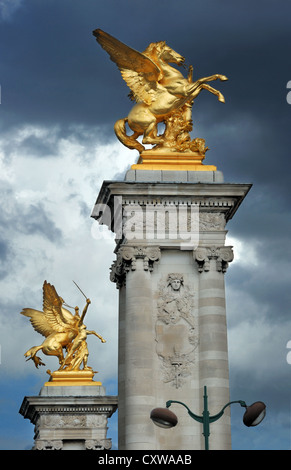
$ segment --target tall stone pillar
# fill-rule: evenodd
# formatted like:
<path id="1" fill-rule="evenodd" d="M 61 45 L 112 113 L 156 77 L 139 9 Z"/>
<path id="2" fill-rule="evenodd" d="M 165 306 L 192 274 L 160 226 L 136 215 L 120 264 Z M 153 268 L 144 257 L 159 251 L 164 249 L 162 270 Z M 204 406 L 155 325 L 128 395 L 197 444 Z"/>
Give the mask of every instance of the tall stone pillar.
<path id="1" fill-rule="evenodd" d="M 151 410 L 156 407 L 164 407 L 167 400 L 177 400 L 183 402 L 196 414 L 201 414 L 203 409 L 203 388 L 207 386 L 210 414 L 217 414 L 229 400 L 228 355 L 224 278 L 228 265 L 233 259 L 232 247 L 225 246 L 226 224 L 233 216 L 252 185 L 223 183 L 223 174 L 218 171 L 176 171 L 131 169 L 127 174 L 124 181 L 104 181 L 91 216 L 116 233 L 116 259 L 111 268 L 111 279 L 119 290 L 119 449 L 204 449 L 201 425 L 190 418 L 185 409 L 177 404 L 171 407 L 179 419 L 179 426 L 170 430 L 156 428 L 149 418 Z M 230 417 L 226 414 L 211 427 L 210 449 L 227 449 L 231 448 Z"/>

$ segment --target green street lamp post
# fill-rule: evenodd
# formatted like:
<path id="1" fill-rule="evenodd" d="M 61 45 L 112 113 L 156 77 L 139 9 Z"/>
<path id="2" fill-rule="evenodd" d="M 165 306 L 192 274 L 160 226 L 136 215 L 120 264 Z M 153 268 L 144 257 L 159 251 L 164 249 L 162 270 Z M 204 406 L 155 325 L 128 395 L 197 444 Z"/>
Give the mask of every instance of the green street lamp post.
<path id="1" fill-rule="evenodd" d="M 256 426 L 264 419 L 266 412 L 266 405 L 262 402 L 256 402 L 248 407 L 244 401 L 240 400 L 229 402 L 222 408 L 220 412 L 212 416 L 211 417 L 208 408 L 208 402 L 207 387 L 204 385 L 204 407 L 202 415 L 201 417 L 192 412 L 187 405 L 180 401 L 170 400 L 166 402 L 166 408 L 156 408 L 152 411 L 150 416 L 153 422 L 157 425 L 164 428 L 170 428 L 175 426 L 178 422 L 176 415 L 168 409 L 173 403 L 180 404 L 186 408 L 191 418 L 203 425 L 203 433 L 205 444 L 205 450 L 209 450 L 210 423 L 213 423 L 222 417 L 226 408 L 232 404 L 237 403 L 246 409 L 243 417 L 243 421 L 246 426 Z"/>

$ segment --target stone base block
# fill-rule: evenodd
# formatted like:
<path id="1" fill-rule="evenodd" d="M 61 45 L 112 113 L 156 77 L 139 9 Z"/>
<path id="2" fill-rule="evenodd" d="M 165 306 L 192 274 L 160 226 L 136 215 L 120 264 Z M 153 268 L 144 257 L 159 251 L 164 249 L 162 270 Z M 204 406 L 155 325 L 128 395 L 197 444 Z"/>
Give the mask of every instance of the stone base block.
<path id="1" fill-rule="evenodd" d="M 188 183 L 223 183 L 224 181 L 223 173 L 220 171 L 184 171 L 180 170 L 176 171 L 170 170 L 144 170 L 132 169 L 127 171 L 125 178 L 125 182 L 146 182 L 159 183 L 163 182 Z"/>

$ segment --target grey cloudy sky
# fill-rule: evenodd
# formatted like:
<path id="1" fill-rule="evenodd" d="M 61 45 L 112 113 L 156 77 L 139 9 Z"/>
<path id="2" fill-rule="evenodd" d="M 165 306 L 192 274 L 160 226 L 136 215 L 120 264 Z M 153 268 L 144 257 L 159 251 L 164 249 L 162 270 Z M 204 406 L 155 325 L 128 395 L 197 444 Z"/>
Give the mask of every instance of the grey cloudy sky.
<path id="1" fill-rule="evenodd" d="M 68 303 L 82 305 L 82 300 L 71 279 L 80 284 L 92 301 L 86 322 L 108 340 L 104 345 L 90 338 L 90 355 L 109 394 L 116 394 L 117 352 L 117 291 L 109 279 L 109 268 L 114 258 L 112 237 L 100 237 L 90 214 L 103 180 L 122 174 L 137 158 L 135 151 L 129 151 L 116 140 L 112 129 L 116 120 L 127 115 L 131 105 L 127 97 L 128 90 L 118 70 L 92 36 L 92 29 L 101 28 L 139 51 L 144 50 L 150 42 L 164 40 L 194 66 L 194 79 L 218 72 L 226 75 L 230 81 L 217 83 L 227 101 L 223 105 L 212 95 L 202 92 L 193 108 L 193 137 L 204 137 L 208 146 L 207 163 L 215 165 L 222 171 L 227 182 L 252 183 L 253 187 L 233 220 L 228 223 L 229 243 L 234 245 L 235 258 L 226 275 L 231 392 L 231 400 L 265 401 L 268 407 L 268 416 L 260 428 L 248 429 L 241 425 L 241 409 L 232 410 L 233 449 L 290 449 L 290 401 L 291 365 L 287 361 L 287 342 L 291 339 L 290 208 L 290 140 L 291 106 L 287 101 L 287 83 L 291 78 L 290 55 L 291 42 L 290 21 L 291 1 L 178 0 L 143 1 L 137 0 L 74 0 L 0 0 L 0 74 L 1 94 L 0 117 L 0 180 L 1 188 L 0 239 L 0 342 L 1 346 L 0 449 L 28 449 L 33 440 L 33 428 L 17 413 L 24 396 L 36 394 L 47 377 L 46 368 L 35 370 L 31 362 L 24 362 L 23 353 L 40 339 L 20 312 L 23 307 L 41 307 L 43 279 L 53 283 Z M 116 443 L 116 420 L 109 431 Z M 46 359 L 47 366 L 53 368 L 55 363 Z"/>

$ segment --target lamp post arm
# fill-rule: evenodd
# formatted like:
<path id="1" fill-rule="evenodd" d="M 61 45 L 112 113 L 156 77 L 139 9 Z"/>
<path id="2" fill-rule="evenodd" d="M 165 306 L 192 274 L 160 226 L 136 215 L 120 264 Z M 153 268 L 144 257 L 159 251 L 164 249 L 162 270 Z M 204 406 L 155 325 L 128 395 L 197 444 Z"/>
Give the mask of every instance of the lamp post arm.
<path id="1" fill-rule="evenodd" d="M 209 449 L 210 424 L 218 420 L 223 415 L 226 408 L 232 404 L 237 403 L 243 407 L 248 408 L 245 402 L 241 400 L 236 401 L 232 401 L 228 403 L 222 408 L 220 412 L 212 416 L 210 416 L 208 409 L 208 403 L 207 388 L 205 385 L 204 390 L 204 408 L 202 416 L 198 416 L 191 411 L 187 405 L 180 401 L 170 400 L 166 402 L 166 407 L 169 408 L 173 402 L 174 403 L 180 404 L 186 408 L 190 417 L 199 422 L 203 424 L 203 432 L 205 443 L 205 450 Z"/>
<path id="2" fill-rule="evenodd" d="M 180 401 L 172 400 L 170 400 L 166 402 L 166 407 L 168 408 L 170 407 L 172 403 L 176 403 L 180 404 L 186 408 L 190 417 L 197 421 L 201 423 L 203 423 L 203 416 L 199 416 L 195 414 L 191 411 L 187 405 Z"/>
<path id="3" fill-rule="evenodd" d="M 224 410 L 229 406 L 232 404 L 237 403 L 241 405 L 243 407 L 247 408 L 247 406 L 245 402 L 241 400 L 236 400 L 238 401 L 232 401 L 228 403 L 222 408 L 220 412 L 215 415 L 211 416 L 209 416 L 209 422 L 212 423 L 216 421 L 224 414 Z"/>

